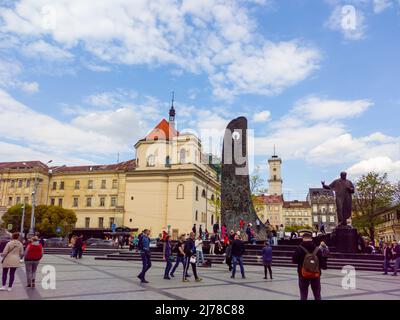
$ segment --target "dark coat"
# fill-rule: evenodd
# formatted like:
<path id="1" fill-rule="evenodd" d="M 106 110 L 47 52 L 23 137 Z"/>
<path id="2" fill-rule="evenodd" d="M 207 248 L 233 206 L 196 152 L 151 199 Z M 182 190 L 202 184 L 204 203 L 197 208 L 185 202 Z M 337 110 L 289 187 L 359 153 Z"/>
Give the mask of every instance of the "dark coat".
<path id="1" fill-rule="evenodd" d="M 242 256 L 245 250 L 244 243 L 243 241 L 237 239 L 235 240 L 234 240 L 232 244 L 231 255 L 234 256 Z"/>
<path id="2" fill-rule="evenodd" d="M 297 270 L 299 274 L 301 273 L 301 269 L 303 265 L 305 254 L 304 250 L 298 246 L 295 251 L 292 257 L 292 262 L 296 264 L 297 264 Z M 327 268 L 327 262 L 325 257 L 323 257 L 321 250 L 318 250 L 317 255 L 317 257 L 319 261 L 319 266 L 320 270 L 326 270 Z M 304 241 L 300 244 L 311 253 L 313 252 L 316 247 L 312 241 Z"/>

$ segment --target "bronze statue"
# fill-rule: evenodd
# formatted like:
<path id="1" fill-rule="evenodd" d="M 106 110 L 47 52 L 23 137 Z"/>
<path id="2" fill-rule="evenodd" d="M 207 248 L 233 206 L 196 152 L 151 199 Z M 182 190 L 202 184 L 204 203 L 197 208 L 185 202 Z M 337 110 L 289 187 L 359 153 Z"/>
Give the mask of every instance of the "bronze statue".
<path id="1" fill-rule="evenodd" d="M 324 180 L 321 182 L 324 189 L 332 190 L 335 192 L 337 212 L 338 222 L 338 227 L 347 227 L 347 219 L 351 217 L 352 207 L 352 194 L 356 191 L 352 182 L 346 179 L 348 173 L 344 172 L 340 172 L 340 178 L 333 181 L 330 185 L 326 185 Z"/>

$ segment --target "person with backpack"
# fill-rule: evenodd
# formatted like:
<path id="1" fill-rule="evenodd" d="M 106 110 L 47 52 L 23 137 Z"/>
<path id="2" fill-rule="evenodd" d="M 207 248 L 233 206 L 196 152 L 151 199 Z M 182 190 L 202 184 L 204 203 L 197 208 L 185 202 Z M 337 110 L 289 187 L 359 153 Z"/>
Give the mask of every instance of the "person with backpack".
<path id="1" fill-rule="evenodd" d="M 267 242 L 266 240 L 264 248 L 262 250 L 262 254 L 264 269 L 264 277 L 265 281 L 268 277 L 267 276 L 267 272 L 269 271 L 271 281 L 273 279 L 272 276 L 272 270 L 271 266 L 272 262 L 272 248 L 268 240 Z"/>
<path id="2" fill-rule="evenodd" d="M 195 237 L 195 233 L 191 232 L 184 244 L 184 251 L 185 257 L 184 264 L 184 268 L 182 281 L 185 282 L 190 282 L 187 278 L 188 268 L 189 270 L 189 265 L 191 265 L 194 277 L 195 277 L 195 281 L 198 282 L 202 281 L 202 278 L 198 277 L 197 273 L 196 264 L 196 254 Z"/>
<path id="3" fill-rule="evenodd" d="M 11 292 L 13 285 L 17 268 L 20 266 L 20 260 L 23 256 L 23 244 L 19 240 L 19 233 L 12 233 L 12 240 L 7 243 L 1 255 L 2 263 L 2 286 L 0 289 L 0 291 L 6 291 Z M 6 287 L 8 272 L 9 274 L 9 284 L 7 290 Z"/>
<path id="4" fill-rule="evenodd" d="M 296 249 L 293 255 L 292 260 L 293 263 L 297 264 L 297 269 L 299 282 L 300 296 L 300 300 L 307 300 L 308 296 L 308 291 L 310 284 L 315 300 L 321 300 L 321 286 L 320 281 L 321 273 L 321 269 L 326 270 L 326 261 L 323 257 L 320 248 L 315 246 L 313 242 L 312 235 L 306 232 L 303 236 L 303 241 Z"/>
<path id="5" fill-rule="evenodd" d="M 184 268 L 184 258 L 185 254 L 184 253 L 184 249 L 185 235 L 181 235 L 177 243 L 174 247 L 172 251 L 174 253 L 176 253 L 176 259 L 175 264 L 172 269 L 170 273 L 170 277 L 174 277 L 174 273 L 181 262 Z"/>
<path id="6" fill-rule="evenodd" d="M 43 247 L 39 240 L 37 236 L 33 236 L 26 248 L 24 256 L 25 265 L 27 281 L 27 287 L 35 288 L 35 283 L 36 273 L 39 263 L 43 256 Z"/>
<path id="7" fill-rule="evenodd" d="M 163 260 L 166 261 L 166 265 L 164 275 L 164 279 L 168 280 L 172 279 L 169 277 L 169 273 L 172 267 L 172 263 L 174 260 L 174 258 L 172 254 L 170 239 L 170 235 L 167 234 L 163 245 Z"/>
<path id="8" fill-rule="evenodd" d="M 145 276 L 146 272 L 150 269 L 152 265 L 151 263 L 150 242 L 150 230 L 146 229 L 145 229 L 139 239 L 138 246 L 142 261 L 142 265 L 143 265 L 141 273 L 137 276 L 141 281 L 141 283 L 148 283 L 148 282 L 145 278 Z"/>

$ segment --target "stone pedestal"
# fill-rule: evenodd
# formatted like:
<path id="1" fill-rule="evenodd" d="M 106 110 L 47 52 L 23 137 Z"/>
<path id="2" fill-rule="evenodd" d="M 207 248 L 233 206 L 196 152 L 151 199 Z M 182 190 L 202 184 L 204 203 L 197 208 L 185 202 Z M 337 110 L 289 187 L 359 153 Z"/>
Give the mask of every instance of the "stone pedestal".
<path id="1" fill-rule="evenodd" d="M 334 235 L 335 239 L 336 247 L 337 252 L 344 253 L 357 253 L 358 251 L 358 234 L 357 230 L 350 227 L 337 227 L 334 231 Z"/>

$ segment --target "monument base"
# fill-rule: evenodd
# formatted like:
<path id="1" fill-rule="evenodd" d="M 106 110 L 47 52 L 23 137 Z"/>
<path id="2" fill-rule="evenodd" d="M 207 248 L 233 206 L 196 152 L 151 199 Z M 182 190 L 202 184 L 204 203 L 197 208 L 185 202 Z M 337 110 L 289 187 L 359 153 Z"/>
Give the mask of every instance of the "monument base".
<path id="1" fill-rule="evenodd" d="M 333 233 L 335 245 L 337 252 L 344 253 L 356 253 L 359 251 L 358 248 L 358 233 L 356 229 L 352 228 L 349 226 L 345 227 L 337 227 L 334 231 Z"/>

